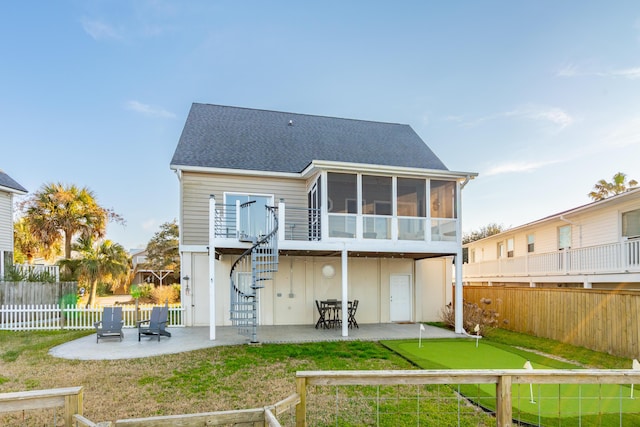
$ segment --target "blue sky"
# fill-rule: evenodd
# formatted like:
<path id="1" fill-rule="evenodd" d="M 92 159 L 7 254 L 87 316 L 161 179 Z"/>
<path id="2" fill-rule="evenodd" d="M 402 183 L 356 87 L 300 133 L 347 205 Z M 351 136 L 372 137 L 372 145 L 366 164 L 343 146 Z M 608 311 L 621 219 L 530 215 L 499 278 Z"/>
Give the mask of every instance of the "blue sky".
<path id="1" fill-rule="evenodd" d="M 480 176 L 468 184 L 463 193 L 463 231 L 470 231 L 491 222 L 515 226 L 589 202 L 587 194 L 598 179 L 611 177 L 619 170 L 640 181 L 640 4 L 636 1 L 392 1 L 85 1 L 33 1 L 0 2 L 0 168 L 32 192 L 45 183 L 58 182 L 89 187 L 102 205 L 124 216 L 127 226 L 109 225 L 108 237 L 128 248 L 143 247 L 163 223 L 178 217 L 178 179 L 168 167 L 191 104 L 197 102 L 410 124 L 451 170 L 478 172 Z"/>

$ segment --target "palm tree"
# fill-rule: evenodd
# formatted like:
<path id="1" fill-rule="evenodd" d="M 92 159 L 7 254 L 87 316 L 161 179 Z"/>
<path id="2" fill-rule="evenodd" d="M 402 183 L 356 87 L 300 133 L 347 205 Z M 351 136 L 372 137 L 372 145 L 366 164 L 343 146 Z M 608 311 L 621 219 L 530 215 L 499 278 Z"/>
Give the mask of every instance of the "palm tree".
<path id="1" fill-rule="evenodd" d="M 32 264 L 36 257 L 43 257 L 48 260 L 51 260 L 62 252 L 59 243 L 46 248 L 39 239 L 34 234 L 31 229 L 29 222 L 23 217 L 17 220 L 14 224 L 14 256 L 16 262 Z"/>
<path id="2" fill-rule="evenodd" d="M 632 179 L 627 182 L 627 175 L 621 172 L 617 172 L 613 177 L 612 182 L 609 182 L 604 179 L 600 179 L 594 186 L 594 189 L 588 195 L 592 200 L 597 201 L 602 200 L 610 196 L 620 194 L 634 188 L 638 185 L 637 181 Z"/>
<path id="3" fill-rule="evenodd" d="M 80 237 L 74 246 L 74 250 L 78 252 L 80 258 L 62 260 L 60 264 L 70 269 L 77 277 L 79 283 L 88 285 L 89 291 L 89 297 L 87 306 L 92 306 L 95 302 L 97 286 L 99 282 L 110 283 L 112 287 L 117 287 L 128 279 L 131 266 L 131 258 L 125 249 L 119 244 L 115 243 L 110 240 L 105 240 L 95 244 L 92 238 L 84 238 Z"/>
<path id="4" fill-rule="evenodd" d="M 104 237 L 108 221 L 113 220 L 123 222 L 122 218 L 111 210 L 101 207 L 97 202 L 93 193 L 87 187 L 81 188 L 74 185 L 68 186 L 58 183 L 44 184 L 40 189 L 20 205 L 33 233 L 42 243 L 46 247 L 51 247 L 64 240 L 65 258 L 70 259 L 72 242 L 75 237 L 79 236 L 85 239 Z"/>

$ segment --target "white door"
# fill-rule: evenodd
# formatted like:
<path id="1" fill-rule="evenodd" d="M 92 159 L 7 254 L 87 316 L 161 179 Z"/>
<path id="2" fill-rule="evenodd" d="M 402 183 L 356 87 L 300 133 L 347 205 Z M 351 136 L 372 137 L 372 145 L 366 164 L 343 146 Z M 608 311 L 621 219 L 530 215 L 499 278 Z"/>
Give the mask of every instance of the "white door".
<path id="1" fill-rule="evenodd" d="M 193 326 L 204 326 L 210 324 L 209 295 L 209 256 L 205 253 L 197 253 L 193 255 L 193 275 L 198 281 L 192 283 L 191 298 L 191 307 L 193 311 Z"/>
<path id="2" fill-rule="evenodd" d="M 393 322 L 410 321 L 412 316 L 411 303 L 411 284 L 410 275 L 390 275 L 390 320 Z"/>

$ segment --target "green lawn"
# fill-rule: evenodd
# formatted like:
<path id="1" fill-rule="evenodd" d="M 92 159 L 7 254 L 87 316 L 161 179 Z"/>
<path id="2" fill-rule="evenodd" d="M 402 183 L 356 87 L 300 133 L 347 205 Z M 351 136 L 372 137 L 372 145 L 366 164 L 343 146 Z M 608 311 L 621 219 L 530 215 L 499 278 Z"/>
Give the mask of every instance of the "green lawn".
<path id="1" fill-rule="evenodd" d="M 539 425 L 579 425 L 584 426 L 599 425 L 640 425 L 640 394 L 637 399 L 630 399 L 631 386 L 609 385 L 572 385 L 562 384 L 544 385 L 514 384 L 512 388 L 512 401 L 514 418 Z M 534 369 L 580 369 L 580 366 L 560 361 L 485 339 L 479 341 L 478 347 L 474 339 L 462 340 L 443 339 L 441 340 L 423 340 L 420 348 L 417 340 L 384 341 L 382 344 L 393 350 L 421 368 L 426 369 L 522 369 L 526 361 L 530 361 Z M 495 385 L 460 385 L 460 392 L 466 397 L 491 411 L 495 410 Z"/>

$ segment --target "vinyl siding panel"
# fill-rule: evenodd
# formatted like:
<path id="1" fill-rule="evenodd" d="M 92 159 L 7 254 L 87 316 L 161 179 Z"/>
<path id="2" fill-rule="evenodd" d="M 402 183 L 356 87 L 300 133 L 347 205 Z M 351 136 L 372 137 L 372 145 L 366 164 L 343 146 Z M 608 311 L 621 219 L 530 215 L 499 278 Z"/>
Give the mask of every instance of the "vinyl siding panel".
<path id="1" fill-rule="evenodd" d="M 13 229 L 12 206 L 12 195 L 9 193 L 0 192 L 0 251 L 13 251 Z"/>
<path id="2" fill-rule="evenodd" d="M 283 198 L 288 206 L 307 207 L 306 180 L 276 178 L 265 176 L 261 177 L 236 175 L 214 174 L 183 172 L 181 186 L 182 201 L 181 205 L 182 231 L 182 244 L 189 245 L 208 245 L 209 209 L 209 203 L 210 195 L 214 195 L 217 204 L 224 204 L 224 194 L 229 192 L 238 193 L 268 194 L 274 196 L 274 203 Z"/>
<path id="3" fill-rule="evenodd" d="M 497 259 L 497 246 L 500 241 L 506 244 L 507 238 L 514 237 L 515 257 L 527 255 L 527 235 L 533 234 L 535 241 L 535 254 L 554 252 L 558 250 L 558 228 L 567 225 L 571 225 L 571 248 L 587 247 L 621 242 L 621 219 L 622 213 L 640 208 L 640 192 L 636 192 L 633 196 L 624 201 L 595 207 L 591 209 L 565 214 L 564 218 L 571 223 L 556 218 L 512 232 L 508 231 L 502 234 L 484 239 L 469 245 L 469 250 L 475 250 L 475 262 L 490 261 Z"/>

